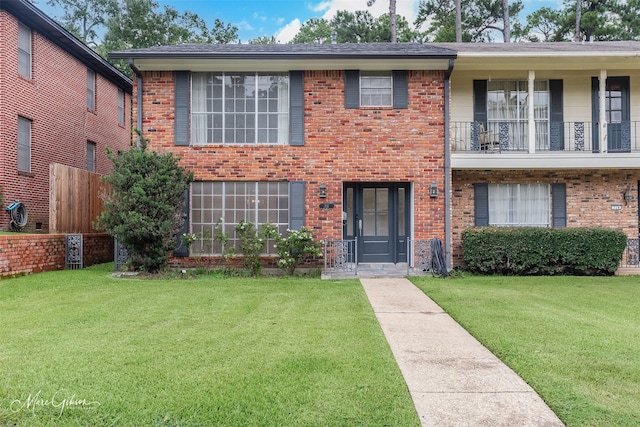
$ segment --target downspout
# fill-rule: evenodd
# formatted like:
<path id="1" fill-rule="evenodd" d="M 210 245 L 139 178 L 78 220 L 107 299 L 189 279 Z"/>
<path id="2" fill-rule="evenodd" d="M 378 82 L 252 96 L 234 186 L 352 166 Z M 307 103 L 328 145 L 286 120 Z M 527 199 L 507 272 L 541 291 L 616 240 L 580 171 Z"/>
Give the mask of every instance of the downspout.
<path id="1" fill-rule="evenodd" d="M 449 59 L 449 68 L 445 71 L 444 90 L 444 129 L 445 149 L 444 153 L 445 159 L 444 181 L 445 205 L 445 258 L 447 271 L 450 271 L 452 267 L 451 260 L 451 172 L 450 147 L 450 79 L 454 65 L 454 59 Z"/>
<path id="2" fill-rule="evenodd" d="M 137 148 L 140 149 L 142 144 L 141 145 L 142 129 L 142 121 L 143 105 L 142 101 L 143 87 L 143 80 L 141 71 L 137 67 L 134 62 L 133 58 L 128 59 L 128 64 L 135 74 L 137 79 L 137 95 L 136 93 L 137 101 L 137 120 L 136 129 L 140 132 L 137 132 Z"/>

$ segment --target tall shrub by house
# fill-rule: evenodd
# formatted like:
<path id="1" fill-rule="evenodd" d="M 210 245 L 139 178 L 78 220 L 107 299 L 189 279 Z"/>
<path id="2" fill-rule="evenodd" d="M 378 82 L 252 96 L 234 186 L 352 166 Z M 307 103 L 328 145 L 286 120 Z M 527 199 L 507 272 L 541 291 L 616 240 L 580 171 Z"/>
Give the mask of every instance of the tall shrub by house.
<path id="1" fill-rule="evenodd" d="M 140 149 L 133 148 L 118 155 L 108 151 L 109 157 L 113 163 L 113 171 L 103 179 L 112 185 L 112 192 L 105 197 L 105 210 L 99 218 L 99 224 L 108 233 L 117 237 L 119 243 L 129 251 L 133 269 L 155 273 L 167 265 L 169 252 L 175 248 L 176 236 L 183 221 L 181 216 L 184 200 L 184 195 L 188 185 L 193 179 L 193 174 L 179 165 L 179 160 L 170 153 L 161 154 L 147 149 L 145 140 Z"/>

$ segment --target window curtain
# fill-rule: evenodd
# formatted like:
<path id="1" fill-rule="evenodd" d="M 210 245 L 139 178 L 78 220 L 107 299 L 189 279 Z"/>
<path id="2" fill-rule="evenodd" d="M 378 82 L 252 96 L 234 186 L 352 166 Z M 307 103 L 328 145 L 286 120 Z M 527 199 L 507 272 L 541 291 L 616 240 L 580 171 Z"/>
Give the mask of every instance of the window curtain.
<path id="1" fill-rule="evenodd" d="M 209 78 L 213 79 L 213 75 L 206 73 L 192 73 L 192 133 L 191 138 L 194 144 L 203 144 L 213 142 L 208 136 L 207 92 L 213 89 L 206 84 Z"/>
<path id="2" fill-rule="evenodd" d="M 549 139 L 550 101 L 549 86 L 548 81 L 534 81 L 534 114 L 536 134 L 536 149 L 543 150 L 549 150 Z"/>
<path id="3" fill-rule="evenodd" d="M 288 77 L 282 76 L 278 76 L 278 143 L 283 144 L 288 143 L 289 135 L 289 81 Z"/>
<path id="4" fill-rule="evenodd" d="M 528 81 L 489 81 L 487 86 L 488 92 L 488 129 L 494 136 L 496 140 L 499 133 L 499 123 L 507 123 L 509 131 L 509 150 L 528 150 L 528 117 L 529 113 L 528 106 Z M 536 131 L 536 147 L 542 149 L 549 149 L 549 88 L 548 81 L 534 81 L 534 116 Z"/>
<path id="5" fill-rule="evenodd" d="M 541 226 L 545 227 L 549 225 L 549 186 L 546 184 L 491 184 L 488 188 L 490 225 L 503 226 Z"/>

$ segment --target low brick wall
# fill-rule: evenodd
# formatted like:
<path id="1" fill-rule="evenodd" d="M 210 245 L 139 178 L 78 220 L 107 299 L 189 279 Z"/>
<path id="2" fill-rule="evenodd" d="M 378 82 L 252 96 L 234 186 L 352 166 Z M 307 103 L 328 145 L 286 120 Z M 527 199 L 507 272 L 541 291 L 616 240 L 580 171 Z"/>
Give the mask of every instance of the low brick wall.
<path id="1" fill-rule="evenodd" d="M 16 234 L 14 235 L 0 235 L 0 277 L 4 277 L 58 270 L 64 269 L 65 257 L 65 234 Z M 83 234 L 83 262 L 85 266 L 113 261 L 113 237 L 103 233 Z"/>

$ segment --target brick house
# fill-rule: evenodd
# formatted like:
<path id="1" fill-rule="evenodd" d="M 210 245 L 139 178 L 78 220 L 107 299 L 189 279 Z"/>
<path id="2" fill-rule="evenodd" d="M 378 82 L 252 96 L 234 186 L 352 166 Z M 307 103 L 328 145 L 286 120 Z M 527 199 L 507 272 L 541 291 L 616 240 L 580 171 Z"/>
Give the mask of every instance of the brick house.
<path id="1" fill-rule="evenodd" d="M 602 226 L 623 229 L 630 238 L 638 236 L 638 181 L 640 177 L 640 144 L 637 133 L 640 117 L 639 42 L 615 42 L 586 44 L 421 44 L 261 45 L 184 45 L 115 52 L 112 57 L 129 59 L 138 76 L 133 88 L 142 103 L 134 102 L 134 116 L 154 150 L 175 152 L 196 175 L 188 199 L 187 229 L 195 233 L 210 233 L 220 218 L 228 235 L 241 219 L 277 224 L 281 231 L 306 225 L 321 239 L 357 241 L 357 262 L 416 263 L 414 242 L 441 238 L 449 265 L 462 263 L 461 230 L 473 226 L 533 225 L 551 227 Z M 216 249 L 199 242 L 192 246 L 192 255 L 217 255 Z"/>
<path id="2" fill-rule="evenodd" d="M 23 202 L 27 210 L 28 220 L 25 230 L 47 232 L 49 228 L 49 184 L 50 164 L 56 163 L 104 174 L 110 171 L 111 165 L 104 148 L 109 147 L 114 151 L 129 149 L 131 139 L 131 80 L 120 72 L 28 1 L 24 0 L 1 0 L 0 5 L 0 147 L 0 185 L 4 202 L 1 210 L 15 200 Z M 7 230 L 10 215 L 3 211 L 0 215 L 0 229 Z"/>
<path id="3" fill-rule="evenodd" d="M 456 52 L 428 45 L 345 45 L 182 45 L 111 53 L 114 58 L 130 59 L 137 74 L 134 91 L 143 103 L 134 102 L 134 116 L 153 150 L 175 152 L 196 175 L 189 194 L 188 231 L 211 235 L 220 217 L 232 243 L 238 244 L 233 227 L 243 219 L 257 224 L 274 223 L 282 233 L 306 225 L 320 239 L 359 239 L 359 262 L 407 262 L 407 239 L 445 238 L 445 196 L 429 197 L 430 186 L 444 195 L 445 181 L 445 95 L 448 73 Z M 198 242 L 191 247 L 192 255 L 219 255 L 220 249 Z"/>

